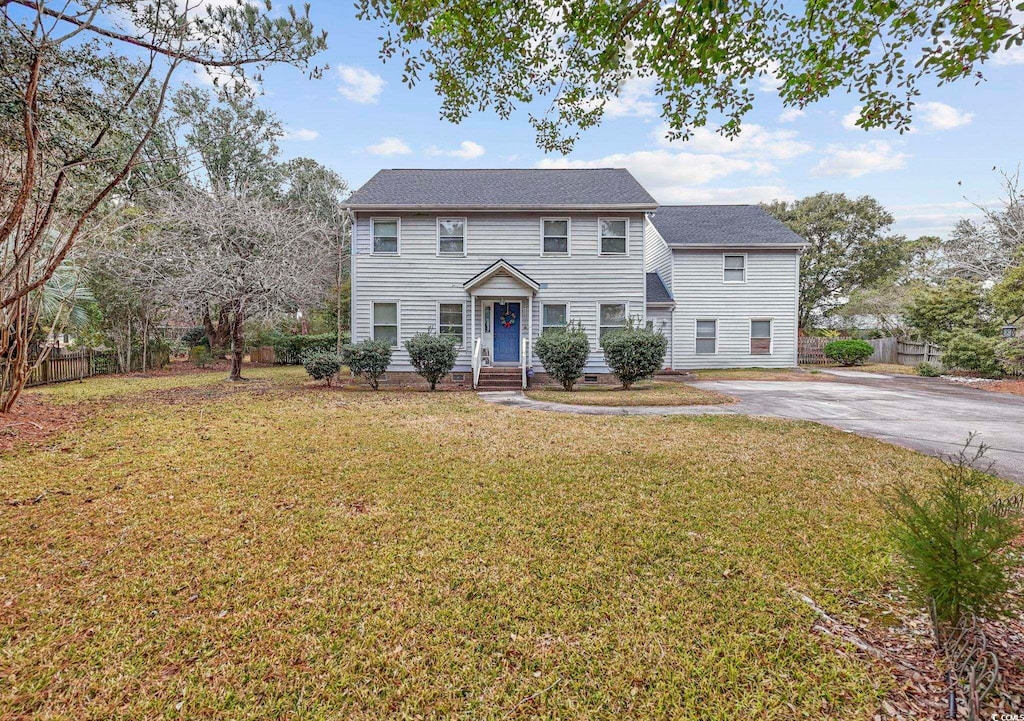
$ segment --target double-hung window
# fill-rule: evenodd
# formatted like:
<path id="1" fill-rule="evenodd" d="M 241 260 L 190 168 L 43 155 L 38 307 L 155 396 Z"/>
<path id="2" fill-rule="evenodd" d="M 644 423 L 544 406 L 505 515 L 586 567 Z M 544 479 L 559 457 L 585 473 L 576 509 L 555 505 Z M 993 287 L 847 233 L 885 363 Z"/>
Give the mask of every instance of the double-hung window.
<path id="1" fill-rule="evenodd" d="M 731 255 L 727 253 L 724 257 L 724 281 L 728 283 L 741 283 L 745 282 L 745 266 L 746 256 L 741 254 Z"/>
<path id="2" fill-rule="evenodd" d="M 600 304 L 599 309 L 599 338 L 603 338 L 606 333 L 621 329 L 627 325 L 627 313 L 626 304 L 622 303 L 614 304 Z"/>
<path id="3" fill-rule="evenodd" d="M 373 253 L 378 254 L 398 254 L 399 250 L 399 220 L 396 218 L 374 218 L 372 222 L 373 246 Z"/>
<path id="4" fill-rule="evenodd" d="M 564 329 L 568 323 L 568 304 L 552 304 L 544 303 L 542 311 L 542 333 L 549 330 L 560 329 Z"/>
<path id="5" fill-rule="evenodd" d="M 569 218 L 561 219 L 542 219 L 542 255 L 569 255 L 570 251 L 569 239 L 570 225 Z"/>
<path id="6" fill-rule="evenodd" d="M 627 251 L 627 233 L 628 221 L 624 219 L 601 219 L 599 223 L 600 231 L 600 255 L 625 255 Z"/>
<path id="7" fill-rule="evenodd" d="M 373 339 L 378 340 L 387 340 L 392 347 L 397 347 L 399 343 L 399 333 L 398 304 L 394 302 L 375 303 L 372 308 L 373 318 Z"/>
<path id="8" fill-rule="evenodd" d="M 438 307 L 438 326 L 439 334 L 454 336 L 459 339 L 459 346 L 462 347 L 464 340 L 464 305 L 461 303 L 440 303 Z"/>
<path id="9" fill-rule="evenodd" d="M 465 218 L 439 218 L 437 222 L 438 228 L 438 255 L 457 255 L 461 256 L 466 254 L 466 228 L 467 222 Z"/>
<path id="10" fill-rule="evenodd" d="M 767 355 L 772 353 L 772 324 L 771 320 L 752 320 L 750 326 L 750 354 L 763 354 Z"/>
<path id="11" fill-rule="evenodd" d="M 715 354 L 717 351 L 717 320 L 696 320 L 696 332 L 695 349 L 697 354 Z"/>

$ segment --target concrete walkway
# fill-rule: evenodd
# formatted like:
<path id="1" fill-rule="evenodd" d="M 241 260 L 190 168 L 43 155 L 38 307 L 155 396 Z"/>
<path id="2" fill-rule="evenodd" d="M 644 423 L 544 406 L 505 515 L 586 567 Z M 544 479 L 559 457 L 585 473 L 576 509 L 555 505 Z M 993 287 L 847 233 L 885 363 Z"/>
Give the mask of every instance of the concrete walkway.
<path id="1" fill-rule="evenodd" d="M 862 373 L 847 371 L 830 381 L 708 381 L 691 383 L 696 387 L 734 396 L 739 402 L 724 405 L 652 407 L 611 407 L 581 406 L 535 401 L 518 393 L 480 394 L 485 401 L 513 407 L 594 415 L 631 415 L 648 416 L 720 414 L 739 414 L 813 421 L 938 456 L 954 453 L 962 446 L 971 432 L 992 448 L 987 455 L 996 474 L 1024 484 L 1024 397 L 964 387 L 944 380 Z"/>

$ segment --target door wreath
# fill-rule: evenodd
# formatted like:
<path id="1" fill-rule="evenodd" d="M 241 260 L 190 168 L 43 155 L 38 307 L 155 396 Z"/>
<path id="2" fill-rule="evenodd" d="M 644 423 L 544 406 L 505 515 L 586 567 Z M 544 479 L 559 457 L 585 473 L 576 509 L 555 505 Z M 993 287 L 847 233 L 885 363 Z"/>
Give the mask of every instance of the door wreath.
<path id="1" fill-rule="evenodd" d="M 510 328 L 515 324 L 516 318 L 516 314 L 512 312 L 507 308 L 504 312 L 500 317 L 499 320 L 505 328 Z"/>

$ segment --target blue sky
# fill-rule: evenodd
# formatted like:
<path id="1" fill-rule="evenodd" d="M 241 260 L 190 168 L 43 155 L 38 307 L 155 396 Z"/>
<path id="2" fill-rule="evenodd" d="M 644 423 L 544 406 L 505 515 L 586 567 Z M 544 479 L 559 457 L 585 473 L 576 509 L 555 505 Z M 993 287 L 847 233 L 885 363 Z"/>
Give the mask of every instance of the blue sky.
<path id="1" fill-rule="evenodd" d="M 286 156 L 310 156 L 340 172 L 355 189 L 380 168 L 447 167 L 621 166 L 629 168 L 660 203 L 748 203 L 778 198 L 792 199 L 822 191 L 873 195 L 895 214 L 899 231 L 913 237 L 924 234 L 944 235 L 959 217 L 978 215 L 973 203 L 992 204 L 999 196 L 999 174 L 992 168 L 1013 171 L 1024 158 L 1020 120 L 1024 113 L 1024 49 L 1013 49 L 986 65 L 984 82 L 922 88 L 913 132 L 865 131 L 851 125 L 856 115 L 856 98 L 841 93 L 799 113 L 786 113 L 768 82 L 758 84 L 758 99 L 739 141 L 730 142 L 708 127 L 688 142 L 666 143 L 660 131 L 659 101 L 644 82 L 631 83 L 600 127 L 586 132 L 568 158 L 539 151 L 524 109 L 505 121 L 490 113 L 475 113 L 458 126 L 439 119 L 440 102 L 428 80 L 411 90 L 402 84 L 400 63 L 382 63 L 378 56 L 378 26 L 356 20 L 350 4 L 314 1 L 311 13 L 316 23 L 328 31 L 329 49 L 319 60 L 332 66 L 321 80 L 309 80 L 292 68 L 275 68 L 265 75 L 263 102 L 279 116 L 291 134 L 281 143 Z"/>

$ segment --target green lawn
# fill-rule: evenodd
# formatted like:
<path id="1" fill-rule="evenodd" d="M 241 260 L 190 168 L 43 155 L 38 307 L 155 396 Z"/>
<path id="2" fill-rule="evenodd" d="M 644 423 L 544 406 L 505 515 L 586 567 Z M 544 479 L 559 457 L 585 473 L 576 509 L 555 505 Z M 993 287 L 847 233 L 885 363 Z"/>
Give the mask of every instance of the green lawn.
<path id="1" fill-rule="evenodd" d="M 526 395 L 531 398 L 542 401 L 577 405 L 598 406 L 657 406 L 718 404 L 731 402 L 731 397 L 719 393 L 699 389 L 680 382 L 645 382 L 636 385 L 628 391 L 622 390 L 620 386 L 602 386 L 596 387 L 578 386 L 570 393 L 559 387 L 548 387 L 527 391 Z"/>
<path id="2" fill-rule="evenodd" d="M 797 588 L 841 618 L 880 617 L 889 607 L 880 592 L 895 576 L 873 493 L 895 478 L 926 479 L 936 463 L 912 452 L 812 424 L 729 417 L 627 418 L 540 413 L 485 404 L 472 393 L 355 393 L 306 383 L 299 369 L 253 370 L 250 384 L 223 385 L 220 373 L 88 381 L 36 391 L 56 401 L 80 403 L 86 421 L 77 432 L 0 456 L 4 503 L 0 508 L 0 718 L 402 718 L 717 719 L 872 718 L 891 683 L 890 671 L 811 631 L 813 614 L 789 592 Z"/>

